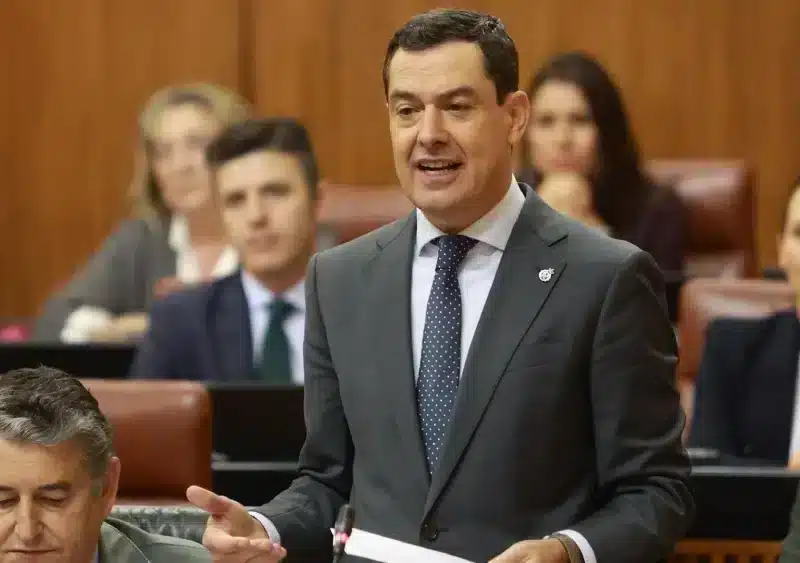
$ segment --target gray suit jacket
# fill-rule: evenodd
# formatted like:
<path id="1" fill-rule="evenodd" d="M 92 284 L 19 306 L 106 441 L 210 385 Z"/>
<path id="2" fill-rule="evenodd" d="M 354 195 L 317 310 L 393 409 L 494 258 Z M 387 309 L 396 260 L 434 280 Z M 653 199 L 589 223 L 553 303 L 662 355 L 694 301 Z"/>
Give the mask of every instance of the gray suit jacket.
<path id="1" fill-rule="evenodd" d="M 684 419 L 675 385 L 676 345 L 666 310 L 662 275 L 650 256 L 630 244 L 604 236 L 556 213 L 528 188 L 526 202 L 505 250 L 464 367 L 453 420 L 439 468 L 428 477 L 416 409 L 410 322 L 410 277 L 416 225 L 414 214 L 354 241 L 314 256 L 308 272 L 305 354 L 307 439 L 299 460 L 299 476 L 288 489 L 259 510 L 275 524 L 289 553 L 325 549 L 332 542 L 329 530 L 343 501 L 352 503 L 357 527 L 481 563 L 519 542 L 569 528 L 584 535 L 601 563 L 646 563 L 665 558 L 687 530 L 695 509 L 688 487 L 689 462 L 681 442 Z M 551 281 L 539 281 L 540 270 L 554 269 Z"/>
<path id="2" fill-rule="evenodd" d="M 200 544 L 183 539 L 151 534 L 123 521 L 113 518 L 107 518 L 101 528 L 100 545 L 99 549 L 100 563 L 211 563 L 210 553 Z"/>
<path id="3" fill-rule="evenodd" d="M 787 535 L 782 544 L 782 552 L 778 562 L 783 563 L 800 563 L 800 486 L 794 503 L 791 514 L 789 530 Z"/>
<path id="4" fill-rule="evenodd" d="M 79 307 L 90 306 L 104 309 L 115 315 L 147 311 L 153 299 L 153 292 L 156 282 L 162 278 L 176 275 L 176 256 L 168 241 L 168 223 L 132 219 L 124 221 L 105 241 L 102 246 L 64 287 L 49 299 L 35 325 L 32 338 L 38 341 L 58 341 L 67 317 Z"/>

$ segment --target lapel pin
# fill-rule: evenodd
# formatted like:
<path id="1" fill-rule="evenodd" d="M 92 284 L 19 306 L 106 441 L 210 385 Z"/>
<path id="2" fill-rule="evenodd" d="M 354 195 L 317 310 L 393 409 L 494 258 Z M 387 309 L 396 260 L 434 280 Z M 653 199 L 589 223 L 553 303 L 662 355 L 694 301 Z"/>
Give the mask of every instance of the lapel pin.
<path id="1" fill-rule="evenodd" d="M 550 268 L 546 269 L 543 269 L 539 271 L 539 277 L 540 281 L 545 282 L 549 282 L 551 279 L 554 273 L 554 269 Z"/>

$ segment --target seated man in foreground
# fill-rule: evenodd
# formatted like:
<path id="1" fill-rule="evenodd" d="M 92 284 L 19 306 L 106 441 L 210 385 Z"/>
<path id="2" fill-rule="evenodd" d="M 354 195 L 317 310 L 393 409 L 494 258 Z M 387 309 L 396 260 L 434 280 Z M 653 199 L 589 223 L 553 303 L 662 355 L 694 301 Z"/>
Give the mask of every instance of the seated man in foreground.
<path id="1" fill-rule="evenodd" d="M 57 370 L 41 367 L 34 369 L 22 369 L 0 374 L 0 561 L 55 561 L 66 563 L 201 563 L 212 561 L 210 555 L 201 545 L 185 540 L 149 534 L 128 523 L 108 517 L 116 501 L 121 465 L 113 450 L 112 429 L 93 396 L 77 379 Z"/>

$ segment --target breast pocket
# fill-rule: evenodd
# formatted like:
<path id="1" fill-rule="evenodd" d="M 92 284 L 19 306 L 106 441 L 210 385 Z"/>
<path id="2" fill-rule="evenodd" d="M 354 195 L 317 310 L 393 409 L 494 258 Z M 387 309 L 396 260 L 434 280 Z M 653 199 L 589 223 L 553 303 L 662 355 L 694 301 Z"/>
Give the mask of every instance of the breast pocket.
<path id="1" fill-rule="evenodd" d="M 570 355 L 571 345 L 567 340 L 561 339 L 539 341 L 529 344 L 522 343 L 513 356 L 506 369 L 508 371 L 533 368 L 548 365 L 555 364 L 566 361 Z"/>

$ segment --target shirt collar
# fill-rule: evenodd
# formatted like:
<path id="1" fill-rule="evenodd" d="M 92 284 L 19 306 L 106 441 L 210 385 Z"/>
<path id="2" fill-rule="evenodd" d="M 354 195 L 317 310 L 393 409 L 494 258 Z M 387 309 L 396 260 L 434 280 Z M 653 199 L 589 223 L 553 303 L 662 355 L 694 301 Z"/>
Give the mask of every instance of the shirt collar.
<path id="1" fill-rule="evenodd" d="M 275 299 L 276 295 L 255 278 L 252 274 L 242 269 L 241 276 L 243 289 L 249 310 L 263 310 Z M 280 296 L 286 301 L 291 304 L 299 311 L 305 311 L 305 291 L 304 280 L 302 280 L 286 291 Z"/>
<path id="2" fill-rule="evenodd" d="M 508 240 L 525 202 L 525 196 L 522 191 L 514 176 L 512 175 L 511 183 L 505 196 L 494 208 L 460 233 L 475 239 L 501 251 L 505 250 Z M 418 255 L 425 246 L 436 238 L 445 234 L 428 220 L 422 211 L 417 208 L 416 213 L 416 255 Z"/>

